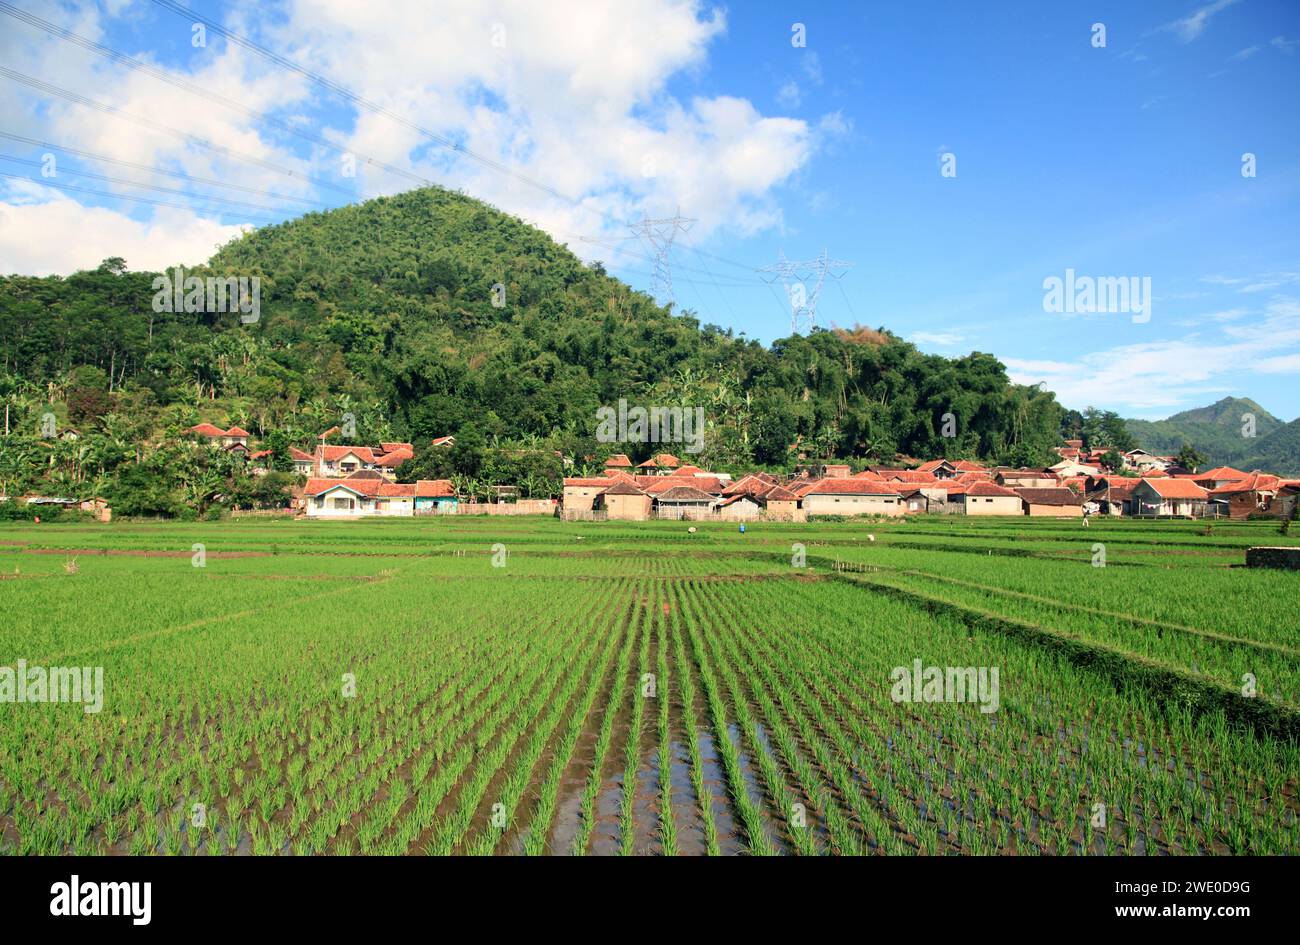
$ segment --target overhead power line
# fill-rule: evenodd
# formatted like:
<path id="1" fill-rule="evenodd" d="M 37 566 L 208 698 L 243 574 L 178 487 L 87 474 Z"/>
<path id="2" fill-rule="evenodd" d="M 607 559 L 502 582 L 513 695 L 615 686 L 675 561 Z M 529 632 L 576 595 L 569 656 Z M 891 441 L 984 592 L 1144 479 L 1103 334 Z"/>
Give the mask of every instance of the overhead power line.
<path id="1" fill-rule="evenodd" d="M 215 195 L 202 194 L 165 186 L 129 180 L 73 169 L 61 169 L 57 173 L 100 180 L 105 182 L 186 196 L 192 199 L 218 203 L 264 211 L 274 214 L 285 212 L 281 208 L 232 199 Z M 37 167 L 44 167 L 43 162 L 0 153 L 0 160 Z"/>
<path id="2" fill-rule="evenodd" d="M 0 177 L 37 184 L 57 190 L 88 194 L 116 200 L 125 200 L 192 211 L 194 207 L 190 205 L 138 196 L 125 195 L 62 183 L 53 183 L 49 180 L 32 178 L 21 175 L 0 172 Z M 271 219 L 266 219 L 261 222 L 274 224 L 282 221 Z"/>
<path id="3" fill-rule="evenodd" d="M 810 331 L 816 326 L 816 309 L 826 278 L 839 279 L 836 270 L 843 270 L 851 267 L 851 263 L 830 259 L 824 250 L 816 259 L 805 261 L 789 261 L 781 251 L 778 263 L 756 270 L 760 273 L 769 273 L 784 283 L 791 308 L 791 332 L 797 334 L 803 327 Z"/>
<path id="4" fill-rule="evenodd" d="M 74 148 L 7 132 L 0 131 L 0 137 L 41 148 L 51 152 L 61 152 L 96 161 L 135 169 L 172 178 L 264 196 L 279 200 L 297 202 L 326 209 L 329 205 L 315 199 L 267 191 L 213 178 L 201 177 L 137 162 L 130 161 L 99 153 Z"/>
<path id="5" fill-rule="evenodd" d="M 198 14 L 194 11 L 170 0 L 153 0 L 157 5 L 192 23 L 201 23 L 208 30 L 233 42 L 367 110 L 384 116 L 422 135 L 443 147 L 550 195 L 574 204 L 581 203 L 579 199 L 513 169 L 494 159 L 470 149 L 453 139 L 430 130 L 383 106 L 371 101 L 275 52 Z"/>
<path id="6" fill-rule="evenodd" d="M 196 146 L 233 159 L 243 161 L 341 193 L 352 199 L 356 198 L 356 192 L 329 181 L 289 169 L 258 157 L 234 150 L 189 133 L 177 130 L 159 122 L 130 113 L 124 110 L 16 71 L 0 65 L 0 76 L 28 86 L 48 95 L 53 95 L 86 107 L 100 111 L 168 135 L 179 137 Z"/>

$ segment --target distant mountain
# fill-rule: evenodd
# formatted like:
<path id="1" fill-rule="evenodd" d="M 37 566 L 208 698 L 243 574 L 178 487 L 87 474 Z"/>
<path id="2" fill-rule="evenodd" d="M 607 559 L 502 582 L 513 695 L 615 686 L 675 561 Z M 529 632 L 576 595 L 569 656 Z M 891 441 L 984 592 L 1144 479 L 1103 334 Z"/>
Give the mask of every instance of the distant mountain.
<path id="1" fill-rule="evenodd" d="M 1125 420 L 1126 427 L 1147 451 L 1160 454 L 1175 454 L 1184 443 L 1189 443 L 1201 452 L 1219 462 L 1229 455 L 1235 455 L 1252 443 L 1242 435 L 1245 414 L 1253 414 L 1255 419 L 1255 443 L 1285 424 L 1251 399 L 1226 397 L 1211 405 L 1181 412 L 1161 421 Z"/>
<path id="2" fill-rule="evenodd" d="M 1157 454 L 1175 454 L 1185 442 L 1190 444 L 1206 457 L 1208 465 L 1233 465 L 1247 470 L 1258 468 L 1282 474 L 1300 474 L 1300 420 L 1285 423 L 1250 398 L 1225 397 L 1211 405 L 1184 411 L 1161 421 L 1125 420 L 1126 427 L 1144 449 Z M 1243 435 L 1247 414 L 1254 415 L 1254 438 Z"/>
<path id="3" fill-rule="evenodd" d="M 1242 469 L 1251 470 L 1257 468 L 1282 475 L 1300 477 L 1300 417 L 1275 429 L 1266 436 L 1246 443 L 1254 443 L 1240 454 L 1235 465 Z"/>

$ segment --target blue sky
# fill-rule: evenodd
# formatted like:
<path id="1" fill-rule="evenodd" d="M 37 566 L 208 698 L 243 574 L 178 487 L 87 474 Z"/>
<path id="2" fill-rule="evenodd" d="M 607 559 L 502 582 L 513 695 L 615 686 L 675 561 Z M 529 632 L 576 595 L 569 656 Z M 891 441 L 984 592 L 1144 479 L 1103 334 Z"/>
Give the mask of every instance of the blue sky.
<path id="1" fill-rule="evenodd" d="M 0 15 L 0 65 L 166 126 L 240 150 L 242 158 L 218 155 L 183 138 L 0 77 L 1 131 L 54 145 L 60 175 L 43 178 L 38 166 L 0 160 L 0 195 L 0 271 L 65 272 L 119 253 L 136 269 L 201 259 L 245 225 L 437 180 L 516 212 L 638 287 L 650 288 L 650 247 L 627 232 L 626 220 L 680 213 L 697 221 L 670 252 L 677 304 L 765 343 L 790 331 L 784 294 L 753 271 L 779 258 L 811 259 L 824 250 L 853 265 L 822 293 L 818 324 L 883 326 L 935 353 L 993 352 L 1021 382 L 1044 382 L 1068 406 L 1113 408 L 1129 416 L 1158 417 L 1231 395 L 1252 397 L 1285 420 L 1293 419 L 1300 334 L 1300 4 L 1262 0 L 1202 0 L 1143 3 L 740 4 L 728 7 L 680 0 L 626 0 L 614 14 L 582 3 L 446 3 L 433 18 L 422 3 L 193 4 L 198 12 L 381 106 L 378 115 L 212 33 L 196 48 L 188 21 L 146 0 L 75 6 L 20 0 L 22 9 L 208 91 L 205 99 Z M 1120 312 L 1075 315 L 1044 312 L 1044 280 L 1072 269 L 1082 276 L 1150 278 L 1152 297 L 1148 321 Z M 430 131 L 513 169 L 513 175 L 455 155 L 417 130 Z M 0 154 L 37 162 L 51 149 L 0 137 Z M 75 175 L 74 170 L 177 189 L 177 194 Z M 242 192 L 160 174 L 161 170 L 233 184 Z M 341 150 L 361 156 L 355 178 L 342 173 Z M 256 115 L 269 115 L 334 148 L 286 132 Z M 204 201 L 204 193 L 258 205 L 258 209 Z M 956 177 L 939 173 L 943 153 L 955 156 Z M 1255 155 L 1256 177 L 1242 176 L 1242 154 Z M 363 158 L 379 158 L 406 173 L 381 172 Z M 793 24 L 804 24 L 806 47 L 791 44 Z M 1105 47 L 1093 46 L 1095 23 L 1105 25 Z"/>

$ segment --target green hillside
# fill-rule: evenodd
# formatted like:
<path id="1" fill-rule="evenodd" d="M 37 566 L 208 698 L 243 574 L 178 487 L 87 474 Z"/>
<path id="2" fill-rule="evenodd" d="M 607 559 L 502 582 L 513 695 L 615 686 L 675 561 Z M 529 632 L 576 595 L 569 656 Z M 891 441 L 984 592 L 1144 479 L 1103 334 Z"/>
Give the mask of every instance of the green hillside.
<path id="1" fill-rule="evenodd" d="M 1300 433 L 1295 422 L 1286 423 L 1249 398 L 1226 397 L 1210 405 L 1181 412 L 1161 421 L 1125 420 L 1126 427 L 1145 450 L 1161 454 L 1176 454 L 1185 443 L 1192 445 L 1205 457 L 1209 465 L 1231 465 L 1246 469 L 1258 468 L 1285 474 L 1295 474 L 1300 468 Z M 1253 439 L 1245 435 L 1247 414 L 1253 414 L 1255 427 Z"/>
<path id="2" fill-rule="evenodd" d="M 1184 443 L 1189 443 L 1205 454 L 1220 457 L 1236 452 L 1241 446 L 1244 413 L 1254 414 L 1256 438 L 1261 438 L 1284 424 L 1255 402 L 1247 398 L 1226 397 L 1209 406 L 1187 410 L 1160 421 L 1125 420 L 1127 428 L 1146 450 L 1154 453 L 1175 454 Z"/>
<path id="3" fill-rule="evenodd" d="M 782 339 L 768 347 L 658 305 L 519 220 L 457 192 L 423 189 L 300 218 L 237 238 L 187 275 L 255 275 L 261 278 L 261 318 L 243 325 L 237 315 L 153 311 L 153 273 L 131 272 L 121 258 L 64 278 L 0 277 L 0 388 L 18 435 L 34 434 L 46 409 L 89 436 L 109 436 L 117 446 L 68 474 L 75 483 L 89 476 L 120 477 L 121 467 L 143 463 L 194 422 L 237 423 L 274 448 L 281 466 L 289 445 L 311 446 L 317 433 L 352 413 L 358 441 L 411 440 L 464 431 L 484 441 L 558 450 L 578 460 L 620 450 L 642 458 L 657 446 L 596 442 L 597 408 L 625 398 L 632 404 L 703 407 L 707 421 L 706 448 L 693 461 L 722 468 L 786 467 L 800 455 L 830 458 L 950 455 L 1016 463 L 1047 462 L 1060 437 L 1062 412 L 1051 392 L 1010 384 L 1003 364 L 981 352 L 955 359 L 926 355 L 883 328 L 824 331 Z M 48 469 L 30 449 L 31 462 L 11 461 L 0 477 L 19 484 Z M 955 417 L 957 437 L 940 436 L 948 413 Z"/>
<path id="4" fill-rule="evenodd" d="M 1300 477 L 1300 417 L 1275 429 L 1265 437 L 1259 438 L 1239 454 L 1234 465 L 1247 470 L 1260 469 L 1287 476 Z"/>

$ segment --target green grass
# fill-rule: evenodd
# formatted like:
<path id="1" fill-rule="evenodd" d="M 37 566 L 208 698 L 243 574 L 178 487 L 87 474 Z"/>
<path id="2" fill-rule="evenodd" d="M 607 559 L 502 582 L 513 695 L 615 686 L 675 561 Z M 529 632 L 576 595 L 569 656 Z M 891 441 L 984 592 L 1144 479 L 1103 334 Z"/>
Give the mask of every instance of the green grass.
<path id="1" fill-rule="evenodd" d="M 104 667 L 104 711 L 94 715 L 70 704 L 0 704 L 0 853 L 187 854 L 655 853 L 660 854 L 1115 854 L 1300 853 L 1299 746 L 1290 738 L 1300 707 L 1300 623 L 1294 619 L 1298 574 L 1241 568 L 1250 544 L 1294 544 L 1267 522 L 1218 524 L 1098 520 L 1086 531 L 1076 522 L 938 517 L 912 521 L 766 525 L 639 523 L 474 518 L 350 523 L 243 521 L 220 524 L 0 525 L 0 665 Z M 998 711 L 967 703 L 893 701 L 890 671 L 918 659 L 928 666 L 997 668 Z M 493 568 L 491 546 L 508 547 L 507 566 Z M 1108 827 L 1093 829 L 1090 813 L 1104 803 Z M 792 567 L 795 543 L 805 545 L 808 568 Z M 643 674 L 655 674 L 655 697 L 642 696 Z M 1259 687 L 1253 699 L 1240 691 L 1247 672 Z M 1106 567 L 1093 567 L 1095 543 L 1105 545 Z M 190 823 L 196 803 L 207 811 L 203 827 Z M 192 562 L 195 542 L 207 551 L 202 568 Z"/>

